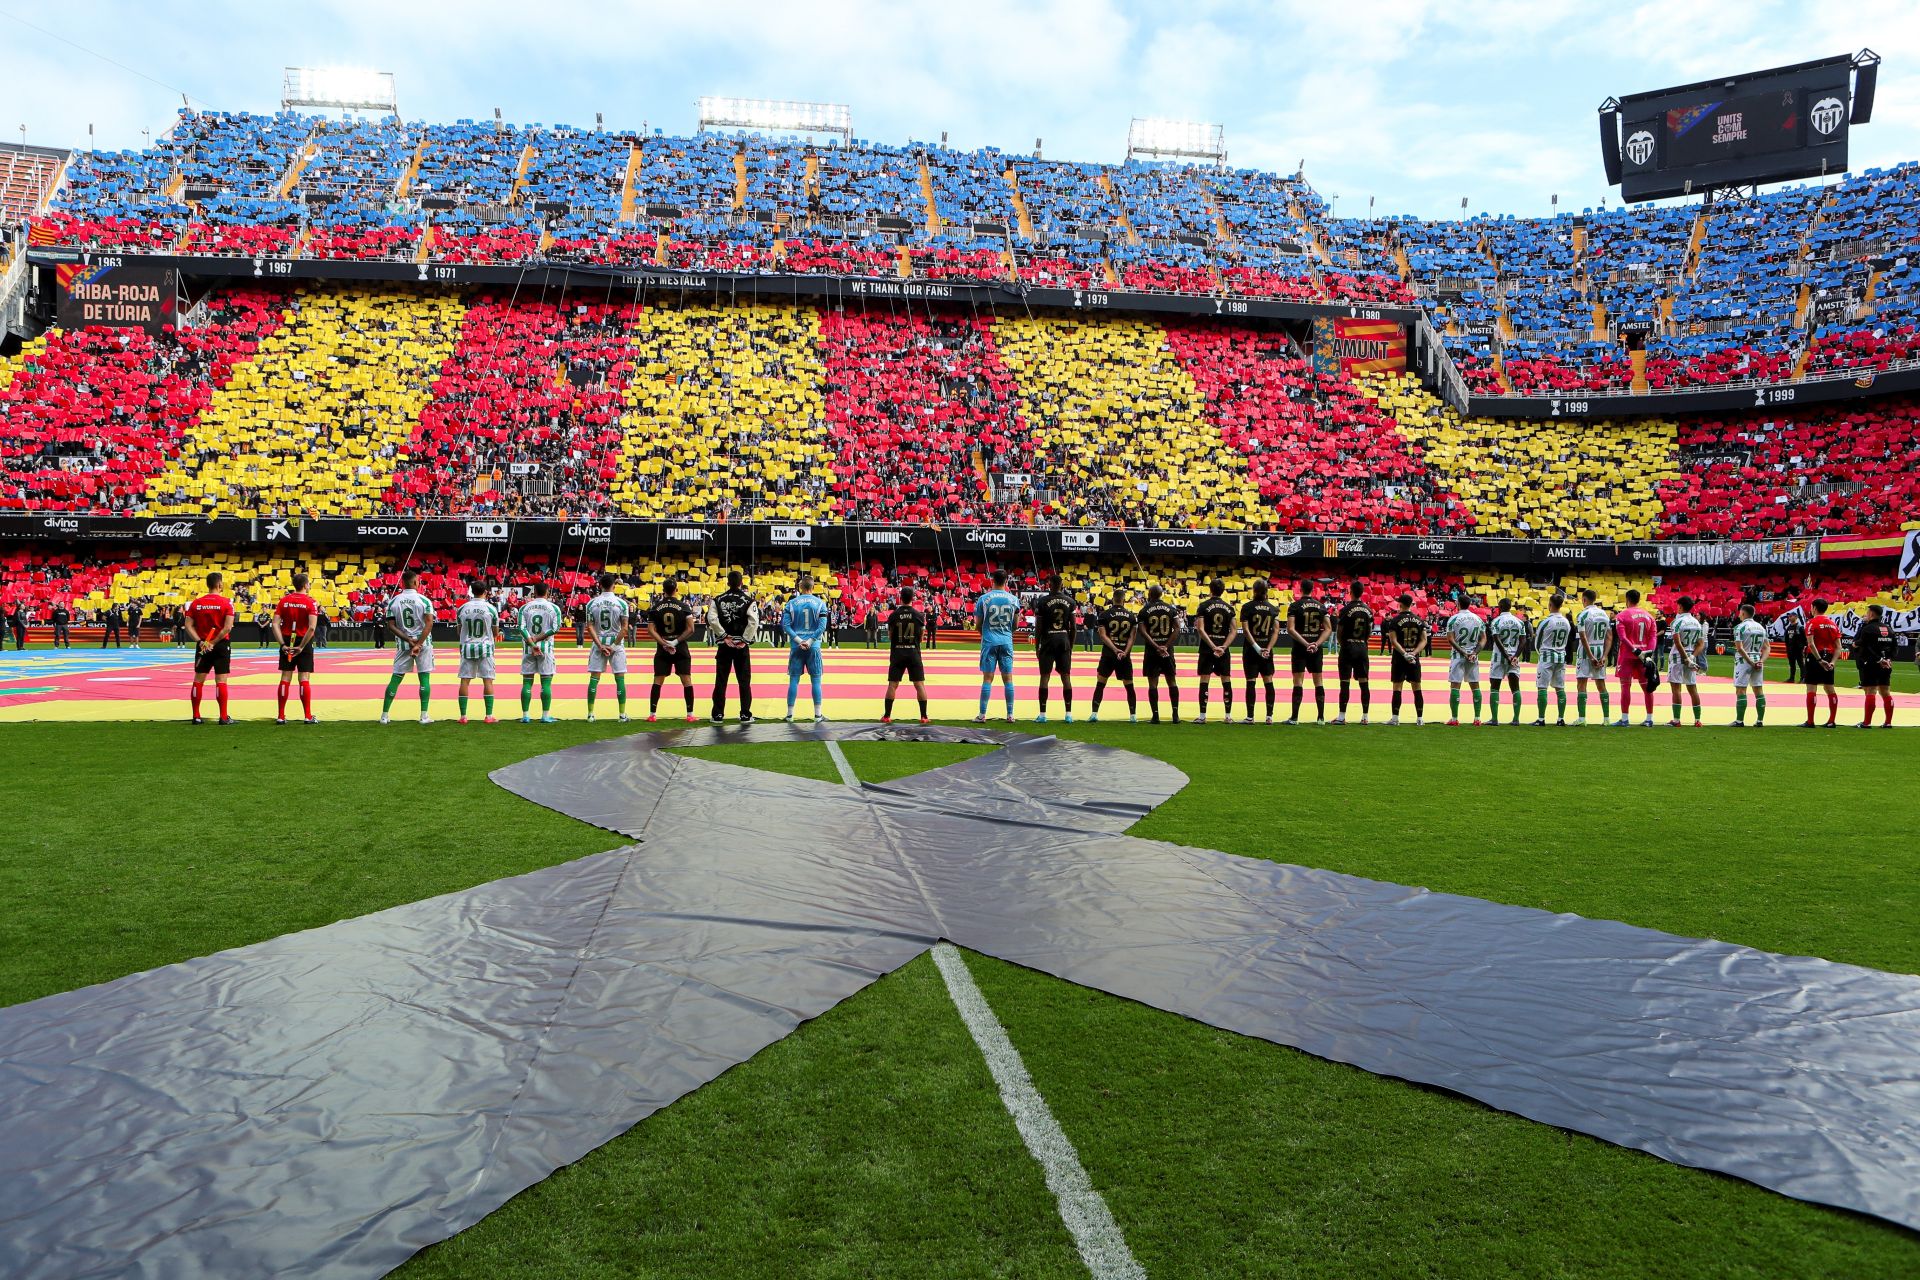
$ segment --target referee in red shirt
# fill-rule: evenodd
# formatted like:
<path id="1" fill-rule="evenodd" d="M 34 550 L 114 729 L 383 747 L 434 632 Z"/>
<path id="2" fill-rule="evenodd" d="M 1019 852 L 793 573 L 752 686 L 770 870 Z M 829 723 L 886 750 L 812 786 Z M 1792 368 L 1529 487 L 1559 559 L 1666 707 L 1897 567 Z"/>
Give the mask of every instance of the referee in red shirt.
<path id="1" fill-rule="evenodd" d="M 317 723 L 312 706 L 311 677 L 315 668 L 314 644 L 322 614 L 318 603 L 306 592 L 310 579 L 305 572 L 293 576 L 293 590 L 282 598 L 275 609 L 271 625 L 274 639 L 279 648 L 278 714 L 276 723 L 285 724 L 291 676 L 297 673 L 305 722 L 310 725 Z"/>
<path id="2" fill-rule="evenodd" d="M 194 676 L 191 696 L 192 724 L 202 724 L 201 707 L 204 681 L 209 673 L 215 676 L 220 725 L 232 723 L 228 711 L 228 679 L 231 663 L 231 635 L 237 616 L 232 601 L 222 593 L 223 575 L 217 571 L 206 575 L 207 591 L 186 607 L 185 620 L 187 633 L 195 643 Z"/>

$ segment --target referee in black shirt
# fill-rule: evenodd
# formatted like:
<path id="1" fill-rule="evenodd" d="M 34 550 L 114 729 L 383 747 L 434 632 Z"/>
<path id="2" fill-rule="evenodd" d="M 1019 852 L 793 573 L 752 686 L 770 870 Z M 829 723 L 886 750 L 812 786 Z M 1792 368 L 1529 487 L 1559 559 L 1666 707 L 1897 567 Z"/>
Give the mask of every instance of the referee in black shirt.
<path id="1" fill-rule="evenodd" d="M 1853 640 L 1852 653 L 1864 699 L 1864 717 L 1859 727 L 1871 729 L 1877 699 L 1884 710 L 1883 727 L 1892 727 L 1893 706 L 1890 689 L 1893 654 L 1892 637 L 1884 621 L 1884 609 L 1879 603 L 1867 606 L 1867 618 L 1860 623 Z"/>

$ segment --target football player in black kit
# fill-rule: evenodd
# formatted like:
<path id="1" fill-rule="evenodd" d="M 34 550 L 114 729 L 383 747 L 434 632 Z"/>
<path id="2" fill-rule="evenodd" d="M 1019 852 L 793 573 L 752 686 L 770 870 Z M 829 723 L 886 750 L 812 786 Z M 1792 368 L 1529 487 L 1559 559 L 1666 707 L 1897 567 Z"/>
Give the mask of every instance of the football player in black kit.
<path id="1" fill-rule="evenodd" d="M 1877 699 L 1884 708 L 1884 727 L 1892 727 L 1893 705 L 1889 688 L 1893 658 L 1893 641 L 1891 633 L 1884 621 L 1884 607 L 1876 603 L 1867 607 L 1867 618 L 1860 622 L 1852 642 L 1852 654 L 1864 700 L 1862 728 L 1872 727 Z"/>
<path id="2" fill-rule="evenodd" d="M 720 724 L 724 719 L 728 678 L 731 672 L 737 683 L 740 705 L 740 724 L 752 724 L 751 652 L 760 624 L 758 605 L 743 588 L 743 575 L 739 570 L 729 571 L 727 589 L 709 601 L 708 626 L 716 641 L 711 716 L 713 724 Z"/>
<path id="3" fill-rule="evenodd" d="M 1323 647 L 1331 628 L 1325 605 L 1313 594 L 1314 584 L 1303 579 L 1286 615 L 1286 631 L 1291 644 L 1290 661 L 1292 677 L 1291 714 L 1286 724 L 1298 725 L 1303 693 L 1303 675 L 1311 674 L 1314 685 L 1318 722 L 1325 724 L 1325 698 L 1322 674 Z"/>
<path id="4" fill-rule="evenodd" d="M 1179 723 L 1179 698 L 1173 645 L 1179 629 L 1179 612 L 1176 607 L 1162 599 L 1163 589 L 1157 584 L 1147 588 L 1148 602 L 1138 616 L 1138 629 L 1145 638 L 1144 671 L 1148 685 L 1148 696 L 1152 723 L 1159 723 L 1159 680 L 1164 676 L 1167 683 L 1173 723 Z"/>
<path id="5" fill-rule="evenodd" d="M 1209 585 L 1210 596 L 1197 610 L 1196 627 L 1198 642 L 1199 711 L 1194 723 L 1206 723 L 1210 677 L 1217 675 L 1222 691 L 1224 720 L 1231 722 L 1232 694 L 1230 648 L 1239 631 L 1235 609 L 1224 597 L 1225 583 L 1216 577 Z"/>
<path id="6" fill-rule="evenodd" d="M 1270 582 L 1261 577 L 1252 583 L 1253 597 L 1240 611 L 1242 649 L 1241 660 L 1245 690 L 1245 715 L 1242 723 L 1252 724 L 1254 719 L 1256 676 L 1264 683 L 1267 724 L 1272 724 L 1276 697 L 1274 681 L 1275 666 L 1273 652 L 1280 630 L 1280 610 L 1269 598 Z"/>
<path id="7" fill-rule="evenodd" d="M 890 644 L 888 679 L 882 722 L 890 725 L 898 685 L 904 677 L 911 681 L 918 700 L 921 724 L 930 723 L 922 650 L 923 642 L 931 648 L 932 636 L 925 617 L 912 604 L 916 593 L 910 585 L 899 589 L 897 601 L 887 624 Z"/>
<path id="8" fill-rule="evenodd" d="M 1362 599 L 1362 583 L 1352 582 L 1349 589 L 1349 599 L 1337 614 L 1336 627 L 1338 642 L 1339 708 L 1335 724 L 1345 724 L 1350 694 L 1350 682 L 1358 682 L 1360 690 L 1360 724 L 1366 724 L 1370 707 L 1370 663 L 1369 648 L 1373 634 L 1374 614 Z"/>
<path id="9" fill-rule="evenodd" d="M 1126 608 L 1124 591 L 1116 588 L 1108 609 L 1098 615 L 1096 621 L 1101 647 L 1089 721 L 1095 723 L 1109 677 L 1118 677 L 1126 692 L 1130 722 L 1137 719 L 1137 694 L 1135 689 L 1132 650 L 1137 631 L 1135 615 Z"/>
<path id="10" fill-rule="evenodd" d="M 1391 725 L 1398 725 L 1404 686 L 1411 685 L 1417 726 L 1424 723 L 1424 696 L 1421 683 L 1420 657 L 1428 638 L 1428 626 L 1412 611 L 1413 599 L 1411 593 L 1403 593 L 1398 597 L 1399 611 L 1384 623 L 1383 630 L 1391 652 L 1390 675 L 1393 687 Z"/>
<path id="11" fill-rule="evenodd" d="M 693 719 L 694 695 L 691 679 L 691 654 L 686 642 L 693 632 L 695 624 L 692 609 L 677 596 L 678 582 L 669 576 L 663 585 L 663 593 L 648 611 L 647 622 L 656 642 L 649 705 L 649 721 L 654 721 L 665 676 L 670 672 L 677 675 L 682 686 L 686 714 L 689 721 Z"/>
<path id="12" fill-rule="evenodd" d="M 1065 590 L 1060 575 L 1055 572 L 1047 580 L 1048 592 L 1034 604 L 1035 622 L 1034 639 L 1039 671 L 1039 712 L 1034 719 L 1036 723 L 1046 723 L 1050 676 L 1057 670 L 1065 709 L 1065 722 L 1072 723 L 1073 696 L 1070 671 L 1077 607 L 1074 597 Z"/>

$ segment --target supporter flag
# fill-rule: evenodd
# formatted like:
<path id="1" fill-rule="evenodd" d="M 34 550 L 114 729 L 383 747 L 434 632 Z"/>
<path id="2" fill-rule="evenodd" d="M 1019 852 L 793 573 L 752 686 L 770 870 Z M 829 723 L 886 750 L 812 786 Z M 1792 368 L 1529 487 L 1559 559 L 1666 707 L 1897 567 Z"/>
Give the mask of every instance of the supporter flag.
<path id="1" fill-rule="evenodd" d="M 57 240 L 57 234 L 54 228 L 43 221 L 37 219 L 30 222 L 28 230 L 28 243 L 30 247 L 47 246 L 55 244 Z"/>
<path id="2" fill-rule="evenodd" d="M 1920 577 L 1920 528 L 1915 528 L 1906 533 L 1900 558 L 1899 577 L 1904 580 Z"/>
<path id="3" fill-rule="evenodd" d="M 1401 372 L 1406 369 L 1406 335 L 1403 327 L 1392 321 L 1334 318 L 1324 329 L 1321 320 L 1315 323 L 1316 367 L 1323 370 L 1330 364 L 1336 364 L 1343 375 Z"/>

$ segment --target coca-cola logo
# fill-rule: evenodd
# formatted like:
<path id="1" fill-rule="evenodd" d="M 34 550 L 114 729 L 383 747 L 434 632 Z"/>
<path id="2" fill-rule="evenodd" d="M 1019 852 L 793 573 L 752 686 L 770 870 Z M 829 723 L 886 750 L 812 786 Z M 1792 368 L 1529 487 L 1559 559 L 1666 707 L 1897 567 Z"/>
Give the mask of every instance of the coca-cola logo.
<path id="1" fill-rule="evenodd" d="M 190 521 L 178 521 L 166 523 L 155 521 L 146 526 L 144 536 L 151 538 L 191 538 L 197 531 L 196 525 Z"/>

